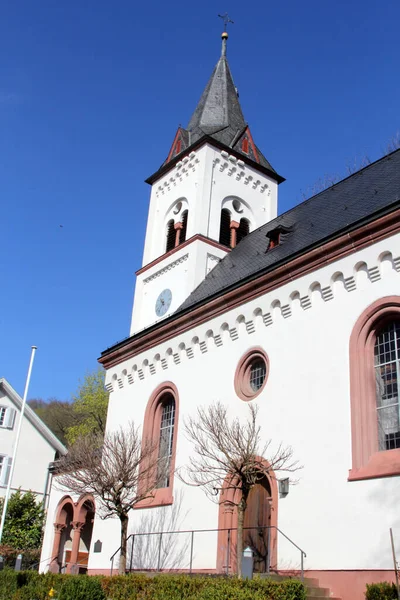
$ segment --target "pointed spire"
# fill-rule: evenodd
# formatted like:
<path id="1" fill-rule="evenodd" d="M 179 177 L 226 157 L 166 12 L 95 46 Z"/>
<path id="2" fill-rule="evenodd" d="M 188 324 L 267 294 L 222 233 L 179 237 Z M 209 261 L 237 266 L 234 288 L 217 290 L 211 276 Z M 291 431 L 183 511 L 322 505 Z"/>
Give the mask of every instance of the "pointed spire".
<path id="1" fill-rule="evenodd" d="M 226 30 L 227 23 L 233 23 L 227 15 L 219 15 L 224 21 L 225 29 L 221 36 L 222 40 L 221 55 L 194 111 L 186 129 L 179 128 L 167 159 L 166 164 L 190 146 L 206 136 L 210 137 L 221 144 L 234 150 L 274 172 L 273 168 L 254 143 L 247 123 L 244 118 L 236 88 L 234 84 L 226 55 L 228 34 Z"/>
<path id="2" fill-rule="evenodd" d="M 187 129 L 190 133 L 192 142 L 204 135 L 211 135 L 225 144 L 230 145 L 234 138 L 247 126 L 244 118 L 226 56 L 226 48 L 228 35 L 225 30 L 222 35 L 222 43 L 221 56 L 205 88 L 198 104 L 189 122 Z"/>

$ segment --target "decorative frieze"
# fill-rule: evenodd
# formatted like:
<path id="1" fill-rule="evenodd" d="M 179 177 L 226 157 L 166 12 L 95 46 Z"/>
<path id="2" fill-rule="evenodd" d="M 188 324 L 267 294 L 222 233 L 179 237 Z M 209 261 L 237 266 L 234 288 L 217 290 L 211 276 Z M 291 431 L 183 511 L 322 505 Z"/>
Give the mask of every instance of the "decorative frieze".
<path id="1" fill-rule="evenodd" d="M 143 280 L 144 284 L 146 284 L 153 280 L 170 271 L 180 264 L 184 263 L 188 258 L 189 254 L 188 253 L 175 260 L 156 272 Z"/>
<path id="2" fill-rule="evenodd" d="M 335 299 L 336 295 L 342 293 L 352 293 L 361 285 L 373 284 L 389 276 L 400 272 L 400 257 L 393 258 L 390 252 L 380 253 L 375 265 L 369 267 L 364 263 L 357 263 L 351 270 L 351 274 L 346 277 L 342 272 L 336 272 L 329 278 L 329 283 L 314 281 L 308 288 L 308 293 L 302 293 L 298 290 L 292 291 L 289 297 L 280 299 L 276 297 L 271 301 L 271 294 L 259 298 L 260 306 L 253 310 L 253 318 L 246 320 L 242 313 L 244 306 L 238 306 L 238 317 L 230 316 L 235 325 L 230 328 L 226 321 L 227 315 L 221 316 L 224 320 L 220 325 L 206 331 L 202 334 L 198 332 L 192 339 L 191 345 L 187 346 L 180 340 L 176 340 L 177 344 L 176 350 L 169 348 L 163 357 L 154 358 L 154 363 L 149 364 L 148 359 L 143 360 L 142 364 L 134 364 L 130 369 L 122 371 L 120 375 L 114 373 L 111 379 L 106 385 L 106 390 L 110 392 L 123 387 L 126 381 L 131 384 L 144 379 L 149 375 L 154 375 L 157 370 L 157 362 L 165 370 L 172 366 L 178 366 L 184 363 L 186 359 L 190 360 L 209 351 L 210 347 L 221 348 L 224 344 L 235 342 L 242 336 L 253 335 L 258 328 L 273 326 L 279 318 L 290 319 L 299 311 L 311 312 L 315 304 L 322 307 Z M 268 297 L 268 309 L 263 311 L 262 304 L 266 302 Z M 200 354 L 196 352 L 195 348 L 199 348 Z"/>

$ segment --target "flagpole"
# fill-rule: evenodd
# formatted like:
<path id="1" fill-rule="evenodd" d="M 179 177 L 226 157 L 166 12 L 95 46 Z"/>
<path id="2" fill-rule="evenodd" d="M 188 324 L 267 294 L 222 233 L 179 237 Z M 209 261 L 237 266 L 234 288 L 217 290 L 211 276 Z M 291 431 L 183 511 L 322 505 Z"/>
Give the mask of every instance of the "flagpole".
<path id="1" fill-rule="evenodd" d="M 25 408 L 29 385 L 35 353 L 37 349 L 37 346 L 32 346 L 29 366 L 26 381 L 18 425 L 15 441 L 12 459 L 11 467 L 8 479 L 6 494 L 4 500 L 3 508 L 0 526 L 0 544 L 2 538 L 7 508 L 11 490 L 12 479 L 16 462 L 16 456 L 20 437 L 24 414 Z"/>

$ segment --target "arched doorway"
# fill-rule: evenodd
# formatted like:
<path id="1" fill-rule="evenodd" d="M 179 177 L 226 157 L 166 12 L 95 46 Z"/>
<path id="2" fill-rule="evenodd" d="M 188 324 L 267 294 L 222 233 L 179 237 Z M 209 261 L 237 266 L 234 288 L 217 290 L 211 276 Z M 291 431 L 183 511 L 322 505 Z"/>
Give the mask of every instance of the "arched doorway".
<path id="1" fill-rule="evenodd" d="M 54 526 L 54 537 L 52 557 L 50 565 L 50 571 L 55 572 L 82 573 L 86 573 L 88 565 L 89 554 L 93 528 L 93 524 L 95 513 L 95 505 L 93 497 L 87 495 L 80 498 L 78 502 L 74 503 L 70 497 L 64 497 L 57 507 Z"/>
<path id="2" fill-rule="evenodd" d="M 244 540 L 244 548 L 248 545 L 253 549 L 255 561 L 254 567 L 256 571 L 263 572 L 267 570 L 268 554 L 267 550 L 268 544 L 268 536 L 267 529 L 260 528 L 270 526 L 270 537 L 269 541 L 270 553 L 269 560 L 270 570 L 277 570 L 277 534 L 278 512 L 278 488 L 276 479 L 273 471 L 266 460 L 258 457 L 259 461 L 265 464 L 267 474 L 252 489 L 249 495 L 245 517 L 244 527 L 252 527 L 252 539 L 245 531 Z M 240 490 L 231 488 L 221 490 L 219 509 L 217 553 L 217 573 L 235 573 L 237 565 L 237 508 L 241 495 Z"/>
<path id="3" fill-rule="evenodd" d="M 74 510 L 74 505 L 72 499 L 67 496 L 61 500 L 57 508 L 54 525 L 54 537 L 53 548 L 50 566 L 50 571 L 55 572 L 65 572 L 67 567 L 66 557 L 66 553 L 71 551 L 72 545 Z"/>

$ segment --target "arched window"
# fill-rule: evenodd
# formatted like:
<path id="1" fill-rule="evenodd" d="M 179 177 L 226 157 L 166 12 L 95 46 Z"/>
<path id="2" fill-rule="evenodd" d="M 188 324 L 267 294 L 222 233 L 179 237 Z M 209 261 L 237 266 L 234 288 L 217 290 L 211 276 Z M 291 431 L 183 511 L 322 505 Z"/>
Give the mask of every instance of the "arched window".
<path id="1" fill-rule="evenodd" d="M 154 473 L 154 491 L 151 496 L 138 503 L 134 508 L 161 506 L 173 503 L 173 488 L 179 408 L 179 400 L 177 388 L 172 382 L 165 382 L 156 388 L 149 400 L 145 411 L 142 440 L 145 445 L 149 443 L 154 447 L 154 456 L 159 459 L 157 473 Z"/>
<path id="2" fill-rule="evenodd" d="M 400 448 L 399 400 L 398 395 L 399 372 L 400 364 L 400 320 L 390 321 L 390 322 L 380 329 L 376 337 L 374 352 L 377 404 L 378 440 L 380 451 Z"/>
<path id="3" fill-rule="evenodd" d="M 188 214 L 188 210 L 185 210 L 182 214 L 181 223 L 182 221 L 182 228 L 180 232 L 179 243 L 180 244 L 181 244 L 186 241 L 187 228 Z"/>
<path id="4" fill-rule="evenodd" d="M 175 404 L 174 397 L 168 392 L 161 400 L 161 417 L 158 454 L 159 460 L 157 478 L 157 488 L 166 488 L 169 486 L 171 461 L 173 449 L 175 417 Z"/>
<path id="5" fill-rule="evenodd" d="M 166 252 L 168 252 L 174 248 L 175 246 L 175 241 L 176 235 L 174 227 L 174 221 L 171 219 L 167 224 L 167 231 L 166 248 Z"/>
<path id="6" fill-rule="evenodd" d="M 352 431 L 352 468 L 349 474 L 349 481 L 400 475 L 400 432 L 398 386 L 400 363 L 400 296 L 389 296 L 376 301 L 366 309 L 356 322 L 350 337 L 350 388 Z"/>
<path id="7" fill-rule="evenodd" d="M 230 226 L 231 218 L 230 211 L 224 208 L 221 211 L 220 229 L 219 238 L 219 243 L 225 246 L 230 247 L 230 241 L 231 235 Z"/>
<path id="8" fill-rule="evenodd" d="M 236 243 L 237 245 L 243 238 L 249 234 L 249 230 L 250 230 L 249 226 L 249 222 L 247 219 L 243 218 L 240 221 L 240 222 L 238 229 L 237 228 Z"/>

